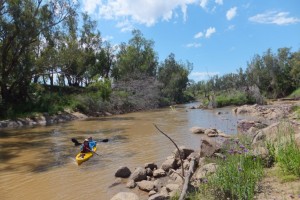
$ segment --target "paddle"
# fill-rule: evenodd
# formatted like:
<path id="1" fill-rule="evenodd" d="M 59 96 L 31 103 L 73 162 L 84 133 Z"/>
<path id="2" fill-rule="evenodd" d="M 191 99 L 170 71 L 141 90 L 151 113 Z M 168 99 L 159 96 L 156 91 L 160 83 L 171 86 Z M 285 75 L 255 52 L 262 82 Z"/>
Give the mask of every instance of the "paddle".
<path id="1" fill-rule="evenodd" d="M 88 148 L 87 148 L 90 152 L 94 153 L 99 156 L 101 156 L 99 154 L 92 150 Z"/>
<path id="2" fill-rule="evenodd" d="M 71 139 L 71 141 L 75 144 L 73 145 L 78 146 L 82 144 L 83 143 L 78 142 L 78 140 L 74 138 Z M 99 142 L 107 142 L 110 140 L 108 139 L 104 139 Z"/>

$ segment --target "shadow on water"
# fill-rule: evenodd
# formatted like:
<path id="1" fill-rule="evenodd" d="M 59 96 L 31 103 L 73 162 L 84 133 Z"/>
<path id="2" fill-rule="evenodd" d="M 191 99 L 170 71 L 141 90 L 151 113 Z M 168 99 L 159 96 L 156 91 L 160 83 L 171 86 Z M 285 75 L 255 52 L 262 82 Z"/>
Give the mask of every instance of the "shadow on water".
<path id="1" fill-rule="evenodd" d="M 89 118 L 84 121 L 127 121 L 136 120 L 136 118 L 134 117 L 102 117 L 104 118 L 100 117 L 102 118 Z"/>

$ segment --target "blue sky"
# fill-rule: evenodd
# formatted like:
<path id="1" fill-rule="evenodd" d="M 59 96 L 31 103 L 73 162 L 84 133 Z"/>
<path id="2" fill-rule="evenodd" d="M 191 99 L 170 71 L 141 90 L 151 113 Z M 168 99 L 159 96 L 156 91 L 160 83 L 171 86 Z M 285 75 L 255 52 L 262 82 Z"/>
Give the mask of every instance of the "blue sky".
<path id="1" fill-rule="evenodd" d="M 109 41 L 113 44 L 119 44 L 122 42 L 127 42 L 132 37 L 131 30 L 136 29 L 140 29 L 146 39 L 152 39 L 155 43 L 154 49 L 158 54 L 160 61 L 163 61 L 170 53 L 174 53 L 177 60 L 193 62 L 194 67 L 192 72 L 189 77 L 197 82 L 215 74 L 222 75 L 228 73 L 235 72 L 241 66 L 244 70 L 247 66 L 247 62 L 251 60 L 255 54 L 261 55 L 270 47 L 275 53 L 279 47 L 291 47 L 293 52 L 300 50 L 300 0 L 81 0 L 81 8 L 83 12 L 87 12 L 97 21 L 99 29 L 103 38 Z"/>

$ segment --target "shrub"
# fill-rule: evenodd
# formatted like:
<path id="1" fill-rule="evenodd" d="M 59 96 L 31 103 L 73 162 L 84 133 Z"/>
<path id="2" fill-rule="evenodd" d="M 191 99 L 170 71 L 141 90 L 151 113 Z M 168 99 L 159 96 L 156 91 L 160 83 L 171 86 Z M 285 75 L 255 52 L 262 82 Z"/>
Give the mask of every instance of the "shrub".
<path id="1" fill-rule="evenodd" d="M 247 93 L 236 91 L 232 91 L 229 93 L 225 93 L 225 92 L 220 94 L 216 96 L 216 100 L 217 104 L 218 107 L 222 107 L 230 105 L 241 105 L 250 103 L 254 103 L 255 101 L 246 94 Z"/>

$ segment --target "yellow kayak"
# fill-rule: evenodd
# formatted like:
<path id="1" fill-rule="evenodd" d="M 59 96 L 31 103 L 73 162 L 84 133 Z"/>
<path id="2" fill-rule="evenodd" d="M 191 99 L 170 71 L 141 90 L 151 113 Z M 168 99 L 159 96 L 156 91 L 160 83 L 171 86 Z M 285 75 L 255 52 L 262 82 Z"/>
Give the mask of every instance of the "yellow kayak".
<path id="1" fill-rule="evenodd" d="M 93 152 L 91 152 L 83 153 L 79 152 L 76 157 L 76 160 L 79 166 L 82 162 L 89 160 L 88 159 L 93 156 Z M 93 151 L 95 152 L 97 148 L 95 147 L 97 146 L 93 147 Z"/>

